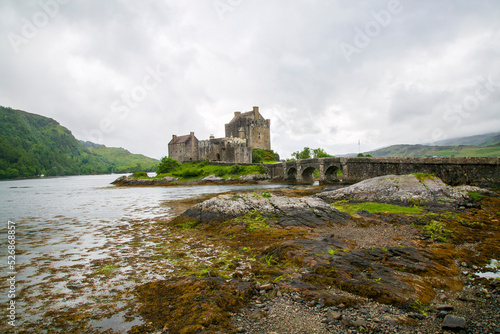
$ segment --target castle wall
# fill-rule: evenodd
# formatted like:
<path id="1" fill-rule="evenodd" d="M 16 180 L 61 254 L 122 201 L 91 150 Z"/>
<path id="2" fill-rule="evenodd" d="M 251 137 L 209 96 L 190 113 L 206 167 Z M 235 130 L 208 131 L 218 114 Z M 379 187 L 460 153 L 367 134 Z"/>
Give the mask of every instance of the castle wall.
<path id="1" fill-rule="evenodd" d="M 214 139 L 204 140 L 199 142 L 199 155 L 201 160 L 220 161 L 238 163 L 251 163 L 252 159 L 252 149 L 246 146 L 246 140 L 238 138 L 218 138 Z"/>

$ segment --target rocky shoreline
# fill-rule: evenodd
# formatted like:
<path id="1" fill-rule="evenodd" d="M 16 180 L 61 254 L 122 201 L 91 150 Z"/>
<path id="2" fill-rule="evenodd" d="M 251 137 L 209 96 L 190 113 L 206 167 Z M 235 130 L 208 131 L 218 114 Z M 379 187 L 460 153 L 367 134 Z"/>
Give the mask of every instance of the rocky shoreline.
<path id="1" fill-rule="evenodd" d="M 187 231 L 193 240 L 224 245 L 237 256 L 230 262 L 211 261 L 212 265 L 188 280 L 168 280 L 143 287 L 145 312 L 141 313 L 150 325 L 137 328 L 135 332 L 166 333 L 449 333 L 500 333 L 500 280 L 481 278 L 478 274 L 481 270 L 499 273 L 497 265 L 488 266 L 489 260 L 500 258 L 500 200 L 497 193 L 474 187 L 450 187 L 435 178 L 410 175 L 375 178 L 346 188 L 321 192 L 313 196 L 285 196 L 281 193 L 245 193 L 220 195 L 192 206 L 167 224 L 175 228 Z M 168 297 L 164 305 L 156 300 L 155 313 L 149 310 L 152 295 Z"/>
<path id="2" fill-rule="evenodd" d="M 211 175 L 191 181 L 181 181 L 177 178 L 168 176 L 161 178 L 135 178 L 131 176 L 121 176 L 110 184 L 117 186 L 181 186 L 216 185 L 265 184 L 279 183 L 279 181 L 273 180 L 266 174 L 248 174 L 250 175 L 245 175 L 238 178 L 222 178 L 215 175 Z"/>

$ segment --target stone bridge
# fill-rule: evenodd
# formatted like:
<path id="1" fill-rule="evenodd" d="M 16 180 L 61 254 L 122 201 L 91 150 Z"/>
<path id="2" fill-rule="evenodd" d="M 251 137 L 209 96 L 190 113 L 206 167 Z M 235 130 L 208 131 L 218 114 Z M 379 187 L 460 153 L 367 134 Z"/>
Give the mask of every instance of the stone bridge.
<path id="1" fill-rule="evenodd" d="M 353 157 L 351 158 L 324 158 L 299 160 L 265 165 L 271 177 L 291 183 L 310 184 L 314 182 L 313 171 L 318 170 L 320 184 L 333 184 L 341 182 L 345 184 L 352 184 L 368 178 L 391 174 L 400 175 L 408 174 L 417 172 L 422 173 L 430 173 L 439 177 L 446 183 L 450 185 L 472 184 L 476 185 L 487 184 L 500 184 L 500 158 L 367 158 Z"/>

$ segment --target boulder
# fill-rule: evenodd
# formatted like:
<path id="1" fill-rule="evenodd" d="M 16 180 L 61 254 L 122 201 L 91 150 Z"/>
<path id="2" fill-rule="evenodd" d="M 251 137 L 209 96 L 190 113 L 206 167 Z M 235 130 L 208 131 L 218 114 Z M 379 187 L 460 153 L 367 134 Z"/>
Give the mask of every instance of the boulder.
<path id="1" fill-rule="evenodd" d="M 268 196 L 263 196 L 259 194 L 241 194 L 227 194 L 218 196 L 198 204 L 190 208 L 180 215 L 180 218 L 185 217 L 202 222 L 207 222 L 224 220 L 244 215 L 250 212 L 258 212 L 264 216 L 271 217 L 276 219 L 277 224 L 284 226 L 298 226 L 315 227 L 327 224 L 329 222 L 341 222 L 350 217 L 348 214 L 342 213 L 319 198 L 309 197 L 295 198 L 297 197 L 276 196 L 272 195 Z"/>
<path id="2" fill-rule="evenodd" d="M 170 176 L 166 176 L 161 180 L 164 180 L 166 182 L 170 182 L 177 181 L 178 179 L 178 178 Z"/>
<path id="3" fill-rule="evenodd" d="M 452 187 L 447 185 L 440 179 L 436 177 L 427 177 L 419 178 L 412 174 L 407 175 L 388 175 L 365 180 L 347 187 L 331 191 L 320 192 L 316 196 L 328 202 L 332 202 L 342 200 L 349 200 L 406 204 L 423 204 L 442 205 L 465 206 L 474 206 L 474 200 L 467 192 L 480 189 L 476 187 Z"/>
<path id="4" fill-rule="evenodd" d="M 448 314 L 444 319 L 442 325 L 442 329 L 457 330 L 461 330 L 466 328 L 466 322 L 465 318 L 461 317 L 455 316 Z"/>
<path id="5" fill-rule="evenodd" d="M 239 177 L 240 180 L 242 181 L 253 182 L 266 180 L 270 179 L 270 176 L 266 174 L 247 174 L 249 175 L 244 175 Z"/>
<path id="6" fill-rule="evenodd" d="M 216 182 L 224 181 L 224 179 L 213 174 L 199 179 L 199 181 L 203 181 Z"/>

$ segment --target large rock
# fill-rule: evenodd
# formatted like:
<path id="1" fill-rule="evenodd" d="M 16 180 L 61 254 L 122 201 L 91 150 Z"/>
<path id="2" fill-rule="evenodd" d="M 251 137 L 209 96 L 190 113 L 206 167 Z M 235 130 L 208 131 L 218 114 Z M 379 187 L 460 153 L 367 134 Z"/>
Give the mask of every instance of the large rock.
<path id="1" fill-rule="evenodd" d="M 457 330 L 461 330 L 466 328 L 466 320 L 465 318 L 451 315 L 446 315 L 442 324 L 442 329 Z"/>
<path id="2" fill-rule="evenodd" d="M 482 192 L 482 189 L 475 187 L 451 187 L 442 182 L 442 180 L 436 177 L 425 177 L 417 178 L 414 174 L 408 175 L 388 175 L 365 180 L 345 188 L 319 193 L 316 196 L 328 202 L 343 200 L 352 200 L 376 202 L 416 204 L 421 204 L 430 203 L 435 204 L 471 206 L 475 202 L 467 192 L 472 191 Z"/>
<path id="3" fill-rule="evenodd" d="M 218 182 L 225 181 L 224 179 L 213 174 L 202 178 L 200 178 L 200 181 L 204 182 Z"/>
<path id="4" fill-rule="evenodd" d="M 349 215 L 340 212 L 336 209 L 319 198 L 305 197 L 300 198 L 270 195 L 250 194 L 229 194 L 218 196 L 198 204 L 185 211 L 180 217 L 186 217 L 194 219 L 201 222 L 208 222 L 228 219 L 238 217 L 254 211 L 261 213 L 262 215 L 275 218 L 278 224 L 284 226 L 301 226 L 314 227 L 327 224 L 329 222 L 340 222 L 349 218 Z"/>
<path id="5" fill-rule="evenodd" d="M 110 184 L 129 186 L 139 186 L 154 185 L 158 185 L 168 183 L 170 183 L 174 181 L 176 181 L 179 179 L 172 177 L 165 177 L 162 179 L 144 179 L 140 178 L 136 179 L 131 176 L 122 176 L 117 179 Z"/>
<path id="6" fill-rule="evenodd" d="M 270 178 L 271 177 L 267 174 L 247 174 L 249 175 L 244 175 L 239 178 L 240 180 L 250 182 L 254 182 L 258 181 L 269 180 Z"/>

